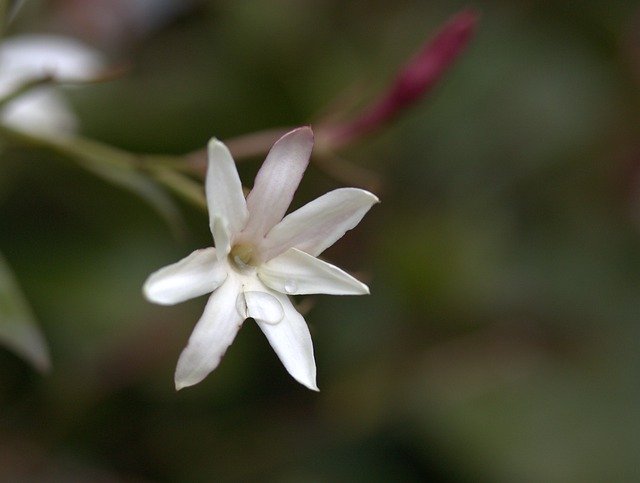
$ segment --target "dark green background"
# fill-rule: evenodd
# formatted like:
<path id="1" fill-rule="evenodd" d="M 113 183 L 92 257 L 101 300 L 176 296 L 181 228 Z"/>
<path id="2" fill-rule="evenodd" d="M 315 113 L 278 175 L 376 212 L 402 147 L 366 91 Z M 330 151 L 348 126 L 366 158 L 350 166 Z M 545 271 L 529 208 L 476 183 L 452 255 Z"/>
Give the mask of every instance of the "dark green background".
<path id="1" fill-rule="evenodd" d="M 205 213 L 183 204 L 189 235 L 177 240 L 158 215 L 133 195 L 100 181 L 59 157 L 33 150 L 5 152 L 0 163 L 0 249 L 13 268 L 50 342 L 54 370 L 42 378 L 11 353 L 0 350 L 0 479 L 46 481 L 243 481 L 630 482 L 639 480 L 640 416 L 640 2 L 628 1 L 486 1 L 467 4 L 453 1 L 206 1 L 191 13 L 110 55 L 115 60 L 131 60 L 132 71 L 120 80 L 69 92 L 86 135 L 133 151 L 178 154 L 202 147 L 211 135 L 224 139 L 263 128 L 306 124 L 349 87 L 366 101 L 387 84 L 394 72 L 453 13 L 468 5 L 482 13 L 477 38 L 435 91 L 390 128 L 347 149 L 342 156 L 382 176 L 381 201 L 359 225 L 324 256 L 370 283 L 370 297 L 315 297 L 307 319 L 314 337 L 321 393 L 310 392 L 290 378 L 253 322 L 247 322 L 219 368 L 200 385 L 175 393 L 173 383 L 174 364 L 204 306 L 204 298 L 166 309 L 144 301 L 140 288 L 148 273 L 211 243 Z M 295 207 L 341 184 L 311 165 L 294 200 Z M 50 8 L 29 9 L 12 30 L 51 31 Z M 241 164 L 242 180 L 249 186 L 261 160 Z M 73 32 L 72 27 L 56 24 L 57 32 Z"/>

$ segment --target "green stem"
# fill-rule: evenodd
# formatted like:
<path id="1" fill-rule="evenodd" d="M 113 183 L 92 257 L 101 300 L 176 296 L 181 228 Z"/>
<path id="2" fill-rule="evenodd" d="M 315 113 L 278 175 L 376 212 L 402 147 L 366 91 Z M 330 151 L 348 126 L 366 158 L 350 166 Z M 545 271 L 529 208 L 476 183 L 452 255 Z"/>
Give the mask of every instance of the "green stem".
<path id="1" fill-rule="evenodd" d="M 202 209 L 207 209 L 207 203 L 202 185 L 187 177 L 169 168 L 162 166 L 154 166 L 149 168 L 150 174 L 159 182 L 187 201 Z"/>
<path id="2" fill-rule="evenodd" d="M 55 78 L 51 75 L 42 75 L 44 76 L 32 78 L 25 81 L 12 91 L 0 99 L 0 108 L 16 98 L 35 88 L 45 85 L 52 84 Z"/>
<path id="3" fill-rule="evenodd" d="M 161 156 L 136 154 L 110 146 L 101 142 L 79 137 L 58 137 L 40 136 L 17 130 L 0 124 L 0 137 L 8 141 L 19 145 L 46 149 L 74 161 L 83 167 L 100 166 L 108 166 L 125 171 L 130 170 L 149 174 L 160 183 L 187 201 L 200 208 L 206 208 L 206 203 L 201 185 L 189 177 L 177 171 L 178 166 L 185 166 L 185 160 L 181 157 Z"/>

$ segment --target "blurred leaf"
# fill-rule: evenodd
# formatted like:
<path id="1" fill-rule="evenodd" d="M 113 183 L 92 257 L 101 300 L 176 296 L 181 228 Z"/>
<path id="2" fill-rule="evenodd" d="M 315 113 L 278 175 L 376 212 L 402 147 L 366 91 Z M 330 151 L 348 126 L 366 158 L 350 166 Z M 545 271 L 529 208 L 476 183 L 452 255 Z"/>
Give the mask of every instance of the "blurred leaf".
<path id="1" fill-rule="evenodd" d="M 135 168 L 136 157 L 132 154 L 91 140 L 79 138 L 73 138 L 59 141 L 59 151 L 63 154 L 70 156 L 82 167 L 108 182 L 129 190 L 143 199 L 153 207 L 165 220 L 173 230 L 179 233 L 183 230 L 181 214 L 170 196 L 152 180 Z"/>
<path id="2" fill-rule="evenodd" d="M 0 21 L 3 26 L 6 22 L 6 19 L 10 10 L 10 0 L 0 0 Z"/>
<path id="3" fill-rule="evenodd" d="M 39 371 L 44 372 L 49 371 L 51 363 L 45 339 L 37 325 L 24 297 L 20 290 L 12 273 L 4 259 L 0 254 L 0 342 L 30 363 Z"/>
<path id="4" fill-rule="evenodd" d="M 144 173 L 137 169 L 139 158 L 134 154 L 91 140 L 78 137 L 64 138 L 39 137 L 4 126 L 0 126 L 0 132 L 7 140 L 24 145 L 48 149 L 73 160 L 80 166 L 108 182 L 131 191 L 144 200 L 161 215 L 172 229 L 178 234 L 184 231 L 182 217 L 174 201 L 166 192 Z"/>
<path id="5" fill-rule="evenodd" d="M 24 4 L 26 0 L 0 0 L 0 23 L 3 29 L 12 22 L 18 11 Z"/>
<path id="6" fill-rule="evenodd" d="M 77 164 L 106 181 L 132 192 L 147 202 L 167 223 L 175 232 L 179 233 L 183 231 L 183 222 L 179 211 L 175 203 L 167 193 L 152 180 L 129 165 L 122 163 L 103 163 L 91 157 L 87 156 L 86 158 L 76 158 Z"/>

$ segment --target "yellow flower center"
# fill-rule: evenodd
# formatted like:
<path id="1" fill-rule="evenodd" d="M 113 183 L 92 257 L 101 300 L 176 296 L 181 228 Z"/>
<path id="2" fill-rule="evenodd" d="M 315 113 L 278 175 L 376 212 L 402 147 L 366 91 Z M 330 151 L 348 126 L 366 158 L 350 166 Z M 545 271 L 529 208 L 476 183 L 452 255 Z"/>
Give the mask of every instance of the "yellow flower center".
<path id="1" fill-rule="evenodd" d="M 254 246 L 247 244 L 238 244 L 233 247 L 229 255 L 229 259 L 233 267 L 239 271 L 244 272 L 255 269 L 257 262 L 254 255 Z"/>

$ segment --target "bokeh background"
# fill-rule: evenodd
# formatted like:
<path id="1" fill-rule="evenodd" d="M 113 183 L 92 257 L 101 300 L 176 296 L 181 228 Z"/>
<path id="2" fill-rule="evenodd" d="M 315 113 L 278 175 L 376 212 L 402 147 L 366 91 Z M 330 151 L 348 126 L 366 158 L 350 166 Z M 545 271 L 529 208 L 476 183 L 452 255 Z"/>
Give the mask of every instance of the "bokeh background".
<path id="1" fill-rule="evenodd" d="M 247 321 L 218 370 L 199 385 L 176 393 L 173 387 L 174 364 L 205 304 L 204 297 L 170 308 L 149 305 L 140 290 L 148 273 L 211 243 L 205 213 L 179 200 L 187 231 L 180 237 L 141 199 L 42 149 L 7 149 L 0 160 L 0 249 L 11 266 L 49 342 L 54 369 L 43 377 L 8 350 L 0 349 L 0 481 L 237 481 L 640 482 L 640 51 L 640 2 L 628 0 L 544 1 L 253 1 L 146 2 L 60 1 L 27 3 L 8 33 L 47 32 L 79 37 L 131 69 L 116 81 L 65 91 L 80 118 L 84 135 L 135 152 L 181 154 L 203 147 L 210 136 L 226 139 L 257 130 L 310 123 L 346 92 L 365 101 L 385 87 L 396 71 L 448 17 L 467 6 L 481 13 L 476 38 L 434 91 L 391 126 L 343 150 L 340 156 L 379 175 L 381 201 L 357 228 L 325 253 L 325 258 L 368 281 L 372 294 L 366 297 L 314 297 L 303 300 L 315 345 L 321 393 L 310 392 L 290 378 L 253 322 Z M 293 202 L 297 206 L 343 184 L 312 164 Z M 242 178 L 248 186 L 262 159 L 240 163 Z"/>

